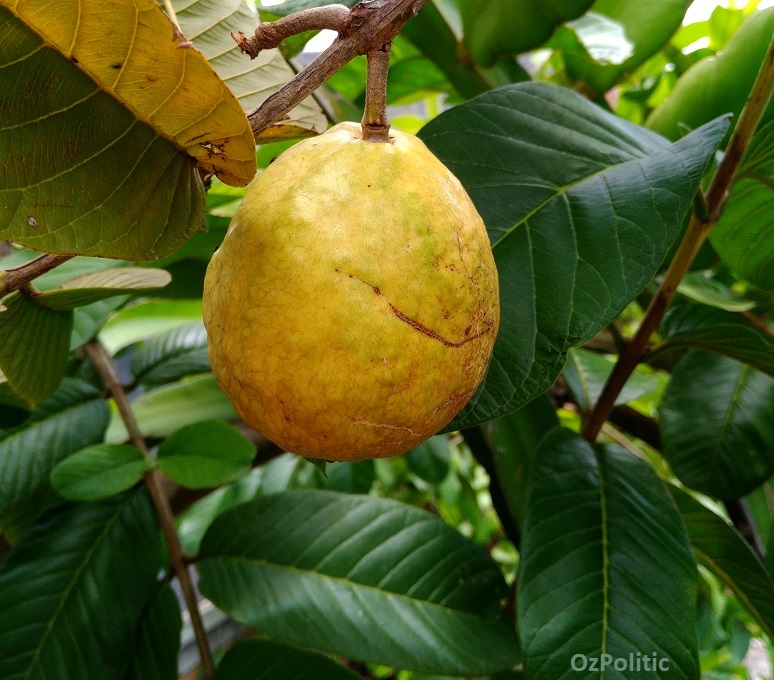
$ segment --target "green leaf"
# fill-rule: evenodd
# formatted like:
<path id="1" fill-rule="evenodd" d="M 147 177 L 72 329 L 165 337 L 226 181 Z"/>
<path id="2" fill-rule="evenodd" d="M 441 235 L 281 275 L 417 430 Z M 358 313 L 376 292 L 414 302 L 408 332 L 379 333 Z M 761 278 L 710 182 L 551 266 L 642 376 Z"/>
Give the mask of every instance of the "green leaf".
<path id="1" fill-rule="evenodd" d="M 41 304 L 34 298 L 17 291 L 1 301 L 6 310 L 0 309 L 0 367 L 12 389 L 19 395 L 32 403 L 41 402 L 51 395 L 64 377 L 69 350 L 70 337 L 73 321 L 72 312 L 54 310 Z"/>
<path id="2" fill-rule="evenodd" d="M 684 132 L 684 128 L 695 129 L 720 115 L 733 112 L 733 125 L 738 118 L 766 54 L 771 37 L 774 32 L 774 7 L 754 13 L 735 35 L 723 52 L 716 57 L 708 57 L 696 63 L 681 76 L 666 101 L 652 112 L 647 121 L 648 127 L 671 139 L 679 139 Z M 774 117 L 774 100 L 769 105 L 762 119 L 763 125 Z"/>
<path id="3" fill-rule="evenodd" d="M 712 351 L 741 361 L 760 371 L 774 376 L 774 342 L 770 337 L 735 314 L 711 307 L 695 304 L 682 304 L 671 307 L 661 324 L 660 332 L 664 341 L 650 356 L 654 356 L 659 351 L 685 347 Z"/>
<path id="4" fill-rule="evenodd" d="M 549 3 L 536 3 L 529 0 L 478 0 L 474 2 L 468 1 L 459 2 L 464 28 L 464 38 L 474 62 L 485 67 L 492 66 L 498 58 L 508 54 L 520 53 L 535 48 L 549 38 L 557 25 L 579 16 L 592 6 L 594 0 L 554 0 Z"/>
<path id="5" fill-rule="evenodd" d="M 64 282 L 61 289 L 43 292 L 34 299 L 39 303 L 54 310 L 66 311 L 111 297 L 131 293 L 136 294 L 154 291 L 167 285 L 171 280 L 170 274 L 162 269 L 131 267 L 116 267 L 81 275 Z"/>
<path id="6" fill-rule="evenodd" d="M 245 111 L 249 112 L 257 108 L 294 76 L 294 72 L 278 49 L 263 50 L 253 61 L 246 61 L 239 48 L 231 37 L 231 31 L 241 31 L 248 35 L 253 33 L 258 24 L 257 16 L 244 0 L 193 0 L 171 0 L 181 31 L 205 57 L 213 68 L 226 83 Z M 259 145 L 271 140 L 313 135 L 324 132 L 327 127 L 327 121 L 321 109 L 313 97 L 309 97 L 279 121 L 261 133 L 256 140 Z"/>
<path id="7" fill-rule="evenodd" d="M 4 375 L 0 371 L 0 430 L 7 429 L 11 429 L 21 424 L 30 416 L 31 404 L 14 392 L 8 383 Z M 2 433 L 0 433 L 0 439 L 2 439 Z"/>
<path id="8" fill-rule="evenodd" d="M 774 203 L 774 121 L 771 121 L 753 136 L 744 158 L 736 171 L 727 201 L 719 220 L 709 235 L 711 244 L 734 274 L 764 289 L 774 289 L 774 220 L 770 217 Z"/>
<path id="9" fill-rule="evenodd" d="M 122 680 L 130 662 L 136 627 L 143 609 L 155 585 L 160 552 L 154 513 L 144 489 L 98 503 L 74 504 L 59 502 L 51 506 L 27 532 L 0 564 L 0 611 L 14 614 L 0 617 L 0 676 L 7 680 L 44 680 L 52 678 L 99 678 L 103 680 Z"/>
<path id="10" fill-rule="evenodd" d="M 680 512 L 698 562 L 716 576 L 724 585 L 732 590 L 740 602 L 755 619 L 769 638 L 774 638 L 774 583 L 762 563 L 741 535 L 725 520 L 677 487 L 669 488 Z"/>
<path id="11" fill-rule="evenodd" d="M 161 333 L 149 340 L 141 342 L 132 359 L 132 371 L 137 380 L 146 384 L 163 384 L 175 381 L 187 376 L 210 371 L 206 330 L 202 322 L 195 322 Z"/>
<path id="12" fill-rule="evenodd" d="M 201 300 L 175 300 L 173 301 L 155 301 L 143 302 L 123 309 L 113 316 L 104 327 L 99 336 L 101 340 L 111 354 L 133 343 L 193 322 L 202 322 Z"/>
<path id="13" fill-rule="evenodd" d="M 447 429 L 464 429 L 515 410 L 547 389 L 562 369 L 568 348 L 585 343 L 622 311 L 653 277 L 680 228 L 682 217 L 690 207 L 704 167 L 728 124 L 720 119 L 674 144 L 605 112 L 572 91 L 538 82 L 504 87 L 442 113 L 419 133 L 432 152 L 451 169 L 467 190 L 489 230 L 500 279 L 501 322 L 498 338 L 483 386 Z"/>
<path id="14" fill-rule="evenodd" d="M 75 501 L 91 501 L 115 495 L 130 488 L 140 481 L 147 467 L 143 454 L 133 446 L 123 445 L 98 444 L 78 451 L 61 462 L 52 471 L 51 482 L 55 490 L 65 498 Z"/>
<path id="15" fill-rule="evenodd" d="M 136 639 L 130 669 L 125 680 L 177 680 L 178 657 L 181 641 L 182 620 L 180 608 L 176 595 L 168 584 L 160 589 L 147 606 L 142 614 L 136 635 Z"/>
<path id="16" fill-rule="evenodd" d="M 633 48 L 626 58 L 617 63 L 610 60 L 606 63 L 602 63 L 586 50 L 584 52 L 564 53 L 568 75 L 574 80 L 580 80 L 600 94 L 608 90 L 625 75 L 633 72 L 636 68 L 661 49 L 680 25 L 691 0 L 651 0 L 647 2 L 632 2 L 628 0 L 597 0 L 592 7 L 592 12 L 614 22 L 622 29 L 626 39 Z"/>
<path id="17" fill-rule="evenodd" d="M 400 35 L 406 38 L 442 71 L 448 81 L 463 98 L 473 97 L 497 86 L 529 79 L 528 73 L 512 58 L 502 59 L 490 69 L 483 69 L 475 64 L 463 53 L 465 48 L 461 43 L 461 21 L 456 0 L 429 0 L 423 7 L 420 13 L 405 25 Z"/>
<path id="18" fill-rule="evenodd" d="M 281 4 L 265 3 L 259 0 L 257 3 L 260 9 L 264 9 L 278 16 L 286 16 L 289 14 L 311 8 L 334 4 L 333 0 L 285 0 Z M 342 4 L 351 8 L 359 1 L 357 0 L 341 0 L 341 2 L 335 4 Z"/>
<path id="19" fill-rule="evenodd" d="M 513 626 L 505 621 L 500 602 L 507 590 L 498 568 L 481 547 L 470 542 L 433 515 L 394 501 L 319 491 L 292 491 L 262 497 L 220 515 L 205 535 L 198 564 L 201 592 L 235 619 L 290 644 L 327 650 L 347 657 L 428 672 L 479 675 L 511 667 L 519 658 Z M 316 625 L 308 624 L 311 611 Z"/>
<path id="20" fill-rule="evenodd" d="M 607 64 L 620 65 L 633 54 L 634 46 L 627 36 L 623 26 L 618 22 L 594 11 L 589 11 L 582 16 L 559 27 L 549 42 L 548 47 L 563 51 L 566 60 L 572 58 L 576 61 L 585 60 L 596 66 Z"/>
<path id="21" fill-rule="evenodd" d="M 685 355 L 676 366 L 660 402 L 660 420 L 663 454 L 677 476 L 685 485 L 708 495 L 726 499 L 737 498 L 752 490 L 774 473 L 774 420 L 770 417 L 774 410 L 774 379 L 729 358 L 693 350 Z"/>
<path id="22" fill-rule="evenodd" d="M 108 406 L 95 388 L 83 382 L 67 377 L 53 396 L 34 410 L 30 421 L 19 428 L 0 436 L 0 514 L 5 513 L 15 505 L 31 497 L 48 486 L 49 476 L 57 463 L 78 450 L 101 441 L 109 418 Z"/>
<path id="23" fill-rule="evenodd" d="M 562 374 L 579 407 L 583 411 L 590 411 L 599 398 L 603 388 L 614 366 L 614 359 L 581 348 L 569 350 L 567 363 L 564 368 Z M 646 372 L 646 368 L 638 366 L 634 373 L 630 377 L 616 399 L 615 404 L 626 404 L 657 389 L 660 383 L 657 377 Z"/>
<path id="24" fill-rule="evenodd" d="M 131 408 L 141 430 L 145 436 L 163 438 L 184 427 L 203 420 L 237 420 L 237 414 L 211 374 L 207 374 L 194 378 L 147 391 L 131 402 Z M 128 433 L 119 415 L 114 413 L 104 439 L 110 443 L 120 443 L 128 440 Z"/>
<path id="25" fill-rule="evenodd" d="M 525 678 L 567 678 L 578 654 L 594 658 L 606 653 L 615 658 L 651 654 L 668 659 L 668 671 L 658 673 L 659 679 L 699 678 L 695 624 L 696 566 L 681 519 L 663 485 L 649 464 L 616 446 L 594 448 L 583 439 L 567 430 L 556 429 L 541 440 L 527 499 L 517 596 L 518 618 L 522 640 Z M 584 673 L 584 678 L 624 677 L 628 674 L 599 671 Z"/>
<path id="26" fill-rule="evenodd" d="M 328 463 L 327 469 L 326 488 L 344 493 L 368 494 L 376 478 L 374 460 L 362 460 L 364 461 Z"/>
<path id="27" fill-rule="evenodd" d="M 219 665 L 214 680 L 299 680 L 303 678 L 313 678 L 317 680 L 358 680 L 361 676 L 325 656 L 273 641 L 255 639 L 239 641 L 228 651 Z"/>
<path id="28" fill-rule="evenodd" d="M 190 425 L 175 432 L 159 446 L 157 463 L 162 472 L 175 482 L 185 487 L 194 489 L 214 487 L 237 480 L 248 473 L 255 454 L 255 446 L 235 428 L 218 420 L 209 420 Z"/>
<path id="29" fill-rule="evenodd" d="M 127 300 L 129 296 L 117 296 L 74 309 L 73 330 L 70 341 L 70 350 L 78 348 L 94 337 L 96 333 L 107 320 L 109 314 Z M 124 266 L 127 262 L 100 258 L 74 257 L 35 279 L 35 287 L 44 292 L 61 288 L 65 282 L 75 277 L 104 270 L 108 268 Z M 26 249 L 20 249 L 2 262 L 6 268 L 27 262 L 40 254 Z"/>
<path id="30" fill-rule="evenodd" d="M 691 300 L 716 308 L 732 312 L 747 311 L 755 306 L 754 302 L 740 298 L 730 287 L 713 278 L 711 272 L 705 271 L 687 272 L 679 284 L 677 290 L 680 294 Z"/>
<path id="31" fill-rule="evenodd" d="M 489 472 L 494 482 L 498 484 L 507 503 L 509 511 L 517 526 L 523 524 L 526 497 L 530 472 L 534 464 L 537 448 L 544 435 L 559 424 L 556 412 L 547 396 L 542 395 L 515 412 L 484 424 L 481 429 L 492 454 L 493 471 Z"/>
<path id="32" fill-rule="evenodd" d="M 411 471 L 429 484 L 439 484 L 446 478 L 450 469 L 450 454 L 448 438 L 443 434 L 429 439 L 414 449 L 405 454 L 408 466 Z"/>
<path id="33" fill-rule="evenodd" d="M 198 554 L 202 538 L 209 526 L 215 518 L 230 508 L 254 499 L 263 494 L 276 493 L 290 489 L 309 488 L 320 488 L 322 484 L 322 477 L 311 462 L 293 454 L 284 454 L 254 469 L 245 477 L 227 486 L 217 489 L 199 501 L 177 518 L 178 532 L 185 551 L 192 556 Z M 339 463 L 330 466 L 332 471 L 342 466 L 349 466 L 358 464 Z M 370 464 L 373 470 L 373 461 L 361 461 Z M 334 477 L 331 473 L 327 481 Z"/>
<path id="34" fill-rule="evenodd" d="M 199 226 L 204 213 L 204 189 L 193 158 L 185 154 L 96 83 L 81 68 L 27 26 L 6 7 L 0 5 L 0 42 L 4 47 L 0 61 L 0 110 L 4 111 L 0 142 L 0 237 L 46 252 L 119 257 L 132 260 L 153 259 L 175 251 Z M 34 104 L 28 93 L 35 91 Z"/>

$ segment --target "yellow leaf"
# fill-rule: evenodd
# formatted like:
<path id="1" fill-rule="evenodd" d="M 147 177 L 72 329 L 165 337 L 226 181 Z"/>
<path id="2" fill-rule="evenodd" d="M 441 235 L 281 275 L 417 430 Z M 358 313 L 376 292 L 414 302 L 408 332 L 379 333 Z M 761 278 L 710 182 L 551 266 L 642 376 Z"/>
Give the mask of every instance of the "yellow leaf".
<path id="1" fill-rule="evenodd" d="M 120 101 L 132 113 L 227 184 L 244 187 L 256 173 L 255 142 L 246 117 L 237 100 L 213 70 L 201 53 L 185 41 L 154 0 L 59 0 L 0 0 L 0 4 L 5 6 L 59 52 L 71 60 L 104 90 Z"/>
<path id="2" fill-rule="evenodd" d="M 252 34 L 259 22 L 256 13 L 249 8 L 244 0 L 171 0 L 179 26 L 185 35 L 202 53 L 238 99 L 243 109 L 249 112 L 261 105 L 265 100 L 293 78 L 294 72 L 278 49 L 263 50 L 256 59 L 250 60 L 242 54 L 230 35 L 231 31 L 241 31 L 248 35 Z M 258 144 L 310 136 L 324 132 L 327 128 L 327 120 L 318 103 L 310 96 L 290 112 L 287 116 L 259 134 L 256 140 Z"/>

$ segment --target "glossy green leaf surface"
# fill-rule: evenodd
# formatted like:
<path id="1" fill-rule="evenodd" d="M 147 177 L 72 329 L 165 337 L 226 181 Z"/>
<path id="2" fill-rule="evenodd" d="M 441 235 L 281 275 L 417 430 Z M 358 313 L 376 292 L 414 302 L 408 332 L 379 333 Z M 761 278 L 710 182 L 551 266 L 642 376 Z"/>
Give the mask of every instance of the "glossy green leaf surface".
<path id="1" fill-rule="evenodd" d="M 427 672 L 479 675 L 511 667 L 518 659 L 518 642 L 499 605 L 506 587 L 498 568 L 482 548 L 468 541 L 433 515 L 395 501 L 318 491 L 294 491 L 264 496 L 220 515 L 203 539 L 198 566 L 202 593 L 234 618 L 287 643 L 334 652 L 348 657 Z"/>
<path id="2" fill-rule="evenodd" d="M 459 5 L 463 21 L 465 42 L 474 61 L 483 66 L 492 66 L 497 58 L 509 54 L 524 52 L 538 46 L 549 38 L 558 24 L 576 18 L 592 6 L 594 0 L 555 0 L 549 3 L 537 3 L 527 0 L 460 0 Z"/>
<path id="3" fill-rule="evenodd" d="M 113 260 L 102 258 L 74 257 L 35 279 L 35 287 L 44 292 L 60 289 L 65 282 L 84 275 L 103 271 L 108 268 L 120 267 L 128 263 L 121 260 Z M 127 296 L 118 296 L 78 307 L 73 312 L 73 328 L 70 340 L 70 350 L 81 346 L 91 339 L 106 321 L 110 312 L 127 300 Z M 3 268 L 10 268 L 24 263 L 38 256 L 37 252 L 26 249 L 18 249 L 0 263 Z"/>
<path id="4" fill-rule="evenodd" d="M 429 439 L 419 446 L 405 454 L 409 469 L 422 479 L 430 484 L 440 484 L 450 471 L 450 453 L 448 439 L 444 434 Z"/>
<path id="5" fill-rule="evenodd" d="M 100 339 L 111 354 L 133 343 L 164 332 L 195 322 L 201 323 L 201 300 L 174 300 L 172 301 L 148 301 L 126 307 L 114 315 L 105 325 L 99 335 Z"/>
<path id="6" fill-rule="evenodd" d="M 91 501 L 115 495 L 130 488 L 140 481 L 147 468 L 145 459 L 141 452 L 132 446 L 122 445 L 99 444 L 81 450 L 59 463 L 51 473 L 51 482 L 54 488 L 61 496 L 74 501 Z"/>
<path id="7" fill-rule="evenodd" d="M 515 82 L 529 80 L 529 75 L 512 56 L 500 60 L 490 68 L 482 68 L 466 57 L 465 48 L 461 43 L 462 31 L 462 21 L 457 0 L 429 0 L 423 7 L 419 14 L 404 26 L 400 34 L 413 43 L 445 76 L 448 81 L 462 98 L 470 98 L 495 87 Z"/>
<path id="8" fill-rule="evenodd" d="M 740 312 L 752 309 L 756 304 L 752 301 L 741 297 L 727 284 L 714 277 L 710 271 L 690 271 L 681 279 L 676 292 L 690 300 L 719 309 L 734 312 Z"/>
<path id="9" fill-rule="evenodd" d="M 598 93 L 605 93 L 624 75 L 632 72 L 660 49 L 680 26 L 690 1 L 684 0 L 652 0 L 648 2 L 632 2 L 628 0 L 596 0 L 590 11 L 615 22 L 620 26 L 626 39 L 632 46 L 632 53 L 619 63 L 602 63 L 586 50 L 582 52 L 564 53 L 568 74 L 571 78 L 585 83 Z"/>
<path id="10" fill-rule="evenodd" d="M 81 275 L 65 281 L 60 289 L 43 292 L 35 298 L 40 304 L 56 310 L 68 310 L 119 295 L 146 293 L 165 286 L 172 280 L 170 274 L 166 270 L 134 267 L 114 267 L 91 273 Z"/>
<path id="11" fill-rule="evenodd" d="M 698 563 L 707 568 L 732 591 L 769 637 L 774 636 L 774 582 L 760 560 L 737 530 L 724 519 L 677 487 L 670 487 L 670 492 L 679 509 Z"/>
<path id="12" fill-rule="evenodd" d="M 533 466 L 538 445 L 547 432 L 560 424 L 553 406 L 547 396 L 542 395 L 517 411 L 484 424 L 481 429 L 492 454 L 494 472 L 493 479 L 500 487 L 514 521 L 519 525 L 523 522 L 529 475 Z"/>
<path id="13" fill-rule="evenodd" d="M 763 289 L 774 289 L 774 220 L 771 215 L 774 208 L 774 121 L 770 121 L 753 136 L 744 158 L 737 169 L 729 195 L 719 220 L 709 235 L 710 242 L 722 259 L 736 275 Z"/>
<path id="14" fill-rule="evenodd" d="M 215 680 L 357 680 L 361 676 L 323 655 L 311 652 L 274 641 L 254 639 L 239 641 L 227 652 L 218 667 Z"/>
<path id="15" fill-rule="evenodd" d="M 575 677 L 572 664 L 580 665 L 576 655 L 599 658 L 602 654 L 628 659 L 630 654 L 653 654 L 668 659 L 667 670 L 646 676 L 662 680 L 699 678 L 694 618 L 697 583 L 696 565 L 679 515 L 663 485 L 649 465 L 617 446 L 594 447 L 568 430 L 555 429 L 542 440 L 538 450 L 526 507 L 517 595 L 518 617 L 523 648 L 525 679 Z M 610 669 L 599 669 L 585 669 L 584 678 L 636 677 L 635 673 L 615 673 Z"/>
<path id="16" fill-rule="evenodd" d="M 328 489 L 345 493 L 368 494 L 376 478 L 374 460 L 365 460 L 350 463 L 342 462 L 328 465 L 326 471 L 325 485 Z"/>
<path id="17" fill-rule="evenodd" d="M 27 532 L 0 564 L 0 611 L 14 613 L 0 617 L 0 676 L 6 680 L 49 680 L 53 678 L 99 678 L 103 680 L 123 680 L 130 661 L 137 622 L 156 582 L 159 547 L 155 519 L 149 499 L 143 489 L 99 503 L 74 504 L 59 502 L 51 506 Z"/>
<path id="18" fill-rule="evenodd" d="M 178 654 L 180 649 L 182 622 L 180 607 L 174 590 L 167 584 L 159 590 L 142 613 L 137 631 L 130 669 L 125 680 L 177 680 Z"/>
<path id="19" fill-rule="evenodd" d="M 728 124 L 721 119 L 673 144 L 654 134 L 612 116 L 571 91 L 541 83 L 527 83 L 501 88 L 445 112 L 425 126 L 419 135 L 435 155 L 449 167 L 465 187 L 488 228 L 500 279 L 501 322 L 497 341 L 483 386 L 447 429 L 464 429 L 515 410 L 547 389 L 564 366 L 567 349 L 584 343 L 616 316 L 656 273 L 690 206 L 703 169 Z"/>
<path id="20" fill-rule="evenodd" d="M 715 308 L 696 304 L 673 305 L 668 311 L 660 327 L 660 332 L 664 341 L 657 349 L 667 350 L 671 348 L 684 347 L 708 350 L 733 358 L 769 375 L 774 376 L 774 340 L 736 314 Z"/>
<path id="21" fill-rule="evenodd" d="M 310 462 L 293 454 L 285 454 L 251 470 L 247 476 L 229 485 L 217 489 L 196 503 L 177 518 L 178 531 L 183 546 L 187 553 L 193 555 L 198 554 L 201 541 L 207 529 L 215 518 L 230 508 L 254 499 L 261 495 L 282 492 L 290 489 L 323 488 L 323 478 Z M 348 466 L 353 464 L 338 464 L 329 466 L 328 486 L 333 490 L 351 493 L 363 492 L 362 488 L 353 491 L 354 483 L 347 488 L 339 488 L 332 482 L 333 472 L 341 466 Z M 371 476 L 368 487 L 373 483 L 373 461 L 363 461 L 371 464 Z"/>
<path id="22" fill-rule="evenodd" d="M 4 513 L 14 506 L 48 487 L 50 473 L 59 461 L 78 450 L 101 441 L 109 418 L 109 407 L 94 387 L 78 380 L 66 378 L 52 397 L 34 410 L 31 419 L 20 427 L 0 435 L 0 513 Z"/>
<path id="23" fill-rule="evenodd" d="M 144 435 L 150 437 L 165 437 L 186 426 L 204 420 L 235 420 L 239 417 L 211 374 L 207 374 L 147 391 L 131 402 L 132 411 Z M 120 443 L 129 440 L 125 427 L 117 413 L 113 415 L 105 437 L 109 443 Z"/>
<path id="24" fill-rule="evenodd" d="M 72 312 L 55 310 L 20 292 L 15 292 L 1 301 L 5 309 L 0 312 L 0 367 L 12 390 L 33 404 L 42 401 L 54 392 L 64 376 L 68 356 L 73 319 Z"/>
<path id="25" fill-rule="evenodd" d="M 752 490 L 774 473 L 774 388 L 774 379 L 730 358 L 693 350 L 680 360 L 663 395 L 660 407 L 661 436 L 664 456 L 676 475 L 685 485 L 708 495 L 726 499 L 737 498 Z"/>
<path id="26" fill-rule="evenodd" d="M 0 8 L 0 43 L 4 46 L 0 60 L 0 111 L 4 111 L 0 140 L 0 237 L 46 252 L 117 257 L 130 260 L 150 260 L 174 252 L 199 226 L 204 213 L 204 189 L 193 159 L 184 154 L 95 83 L 87 74 L 24 24 L 4 6 Z M 85 190 L 73 193 L 73 186 L 81 187 Z"/>
<path id="27" fill-rule="evenodd" d="M 151 385 L 165 384 L 187 376 L 210 371 L 206 331 L 201 321 L 182 326 L 160 334 L 146 341 L 141 342 L 132 359 L 132 371 L 138 381 Z"/>
<path id="28" fill-rule="evenodd" d="M 177 483 L 188 488 L 202 488 L 215 487 L 235 480 L 247 474 L 255 454 L 255 446 L 235 428 L 219 420 L 208 420 L 189 425 L 175 432 L 159 446 L 157 462 L 159 467 L 165 475 Z"/>
<path id="29" fill-rule="evenodd" d="M 597 401 L 614 366 L 614 359 L 580 348 L 569 350 L 567 363 L 564 368 L 562 374 L 579 407 L 584 411 L 589 411 Z M 625 404 L 651 392 L 658 388 L 659 382 L 657 378 L 639 367 L 632 374 L 619 394 L 615 402 L 617 404 Z"/>
<path id="30" fill-rule="evenodd" d="M 682 75 L 669 96 L 662 105 L 655 109 L 646 121 L 648 127 L 671 139 L 679 139 L 687 129 L 692 130 L 721 115 L 733 113 L 732 126 L 736 122 L 763 61 L 774 29 L 774 7 L 753 13 L 722 52 L 715 57 L 708 57 L 695 64 Z M 765 125 L 774 115 L 774 103 L 770 102 L 762 121 Z"/>

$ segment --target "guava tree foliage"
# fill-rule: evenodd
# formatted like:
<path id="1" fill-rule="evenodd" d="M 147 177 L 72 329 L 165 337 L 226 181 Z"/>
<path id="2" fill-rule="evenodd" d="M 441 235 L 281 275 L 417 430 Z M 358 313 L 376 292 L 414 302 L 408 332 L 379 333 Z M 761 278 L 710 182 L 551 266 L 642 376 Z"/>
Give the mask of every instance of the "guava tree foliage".
<path id="1" fill-rule="evenodd" d="M 689 1 L 376 0 L 317 12 L 324 0 L 293 0 L 257 9 L 267 23 L 305 9 L 295 23 L 262 24 L 261 36 L 280 33 L 247 59 L 230 35 L 252 34 L 261 20 L 243 0 L 0 1 L 0 678 L 176 679 L 184 606 L 205 679 L 479 678 L 742 678 L 749 642 L 771 649 L 774 638 L 774 506 L 770 481 L 774 471 L 774 103 L 774 9 L 716 9 L 708 19 L 682 26 Z M 485 223 L 499 276 L 501 318 L 486 376 L 472 399 L 443 431 L 401 457 L 324 465 L 285 452 L 243 424 L 211 373 L 201 303 L 205 269 L 254 175 L 300 138 L 316 136 L 334 123 L 359 119 L 373 92 L 364 54 L 392 41 L 386 96 L 394 127 L 418 136 L 461 182 Z M 340 32 L 332 47 L 297 77 L 298 55 L 315 30 L 328 26 Z M 245 638 L 218 650 L 206 631 L 228 619 L 244 625 Z M 201 617 L 196 590 L 214 604 L 218 618 Z"/>

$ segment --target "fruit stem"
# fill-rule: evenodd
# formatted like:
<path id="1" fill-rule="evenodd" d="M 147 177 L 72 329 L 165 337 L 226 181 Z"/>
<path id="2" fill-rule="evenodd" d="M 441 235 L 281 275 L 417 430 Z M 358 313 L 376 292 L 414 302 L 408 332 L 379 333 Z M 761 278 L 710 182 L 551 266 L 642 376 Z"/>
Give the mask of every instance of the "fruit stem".
<path id="1" fill-rule="evenodd" d="M 386 107 L 386 91 L 391 48 L 391 43 L 387 42 L 375 49 L 367 51 L 367 79 L 364 115 L 361 124 L 364 141 L 378 143 L 389 143 L 389 136 L 390 124 L 387 118 Z"/>

